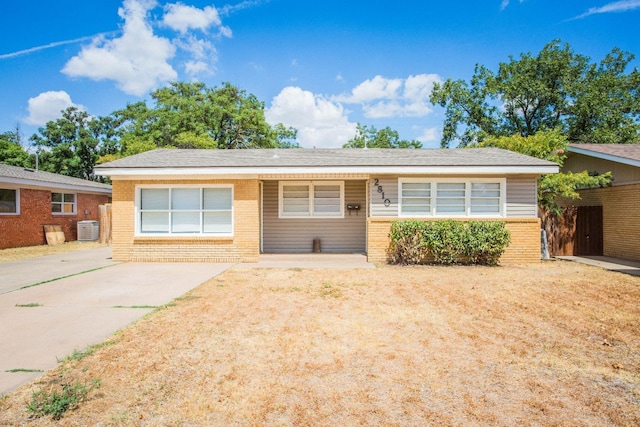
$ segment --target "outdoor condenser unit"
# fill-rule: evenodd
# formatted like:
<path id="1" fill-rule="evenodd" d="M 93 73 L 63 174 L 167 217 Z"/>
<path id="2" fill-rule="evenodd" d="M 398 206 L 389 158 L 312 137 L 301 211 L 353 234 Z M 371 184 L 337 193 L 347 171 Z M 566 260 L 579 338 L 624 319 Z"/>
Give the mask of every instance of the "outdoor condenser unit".
<path id="1" fill-rule="evenodd" d="M 77 222 L 77 241 L 95 241 L 99 239 L 99 222 L 94 220 L 85 220 Z"/>

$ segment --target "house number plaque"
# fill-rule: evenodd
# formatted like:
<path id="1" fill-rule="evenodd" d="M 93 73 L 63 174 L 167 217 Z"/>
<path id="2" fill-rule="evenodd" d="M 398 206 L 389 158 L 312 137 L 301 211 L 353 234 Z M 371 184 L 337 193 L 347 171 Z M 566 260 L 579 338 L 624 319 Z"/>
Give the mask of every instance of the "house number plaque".
<path id="1" fill-rule="evenodd" d="M 374 179 L 374 186 L 377 187 L 377 192 L 380 194 L 383 201 L 385 207 L 389 207 L 391 203 L 391 200 L 385 197 L 383 186 L 379 184 L 379 179 Z"/>

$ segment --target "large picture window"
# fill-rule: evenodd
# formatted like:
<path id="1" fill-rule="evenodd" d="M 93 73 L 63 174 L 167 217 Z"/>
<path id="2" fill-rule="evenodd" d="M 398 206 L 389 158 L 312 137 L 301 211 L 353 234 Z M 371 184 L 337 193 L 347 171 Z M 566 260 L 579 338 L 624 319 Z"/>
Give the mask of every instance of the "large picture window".
<path id="1" fill-rule="evenodd" d="M 328 218 L 340 218 L 344 217 L 344 182 L 338 181 L 314 181 L 286 182 L 281 181 L 279 184 L 279 217 L 284 218 L 315 218 L 319 217 Z"/>
<path id="2" fill-rule="evenodd" d="M 139 187 L 137 207 L 138 207 L 138 218 L 137 233 L 141 235 L 202 235 L 229 236 L 233 235 L 233 187 L 225 185 L 226 186 L 196 187 Z"/>
<path id="3" fill-rule="evenodd" d="M 19 214 L 19 190 L 15 189 L 0 189 L 0 215 L 12 215 Z"/>
<path id="4" fill-rule="evenodd" d="M 436 216 L 443 217 L 489 217 L 504 216 L 503 204 L 506 181 L 502 179 L 476 180 L 471 181 L 453 180 L 437 180 L 410 178 L 400 178 L 399 183 L 399 216 L 410 217 Z"/>
<path id="5" fill-rule="evenodd" d="M 76 194 L 70 193 L 61 193 L 53 192 L 51 195 L 52 204 L 51 205 L 51 212 L 54 214 L 76 214 Z"/>

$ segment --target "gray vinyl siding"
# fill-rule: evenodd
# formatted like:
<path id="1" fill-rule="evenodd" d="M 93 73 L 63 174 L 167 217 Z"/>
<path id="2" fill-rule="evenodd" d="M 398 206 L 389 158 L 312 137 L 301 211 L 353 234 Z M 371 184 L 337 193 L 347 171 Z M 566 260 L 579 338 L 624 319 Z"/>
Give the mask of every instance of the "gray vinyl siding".
<path id="1" fill-rule="evenodd" d="M 515 177 L 507 177 L 506 184 L 506 217 L 537 217 L 537 182 L 536 177 L 530 176 L 517 176 Z M 383 176 L 378 178 L 373 178 L 369 181 L 370 189 L 369 193 L 370 201 L 370 213 L 371 217 L 398 217 L 398 176 Z M 384 198 L 390 201 L 389 207 L 384 205 L 384 200 L 375 183 L 375 179 L 378 179 L 378 185 L 381 186 L 384 193 Z"/>
<path id="2" fill-rule="evenodd" d="M 321 239 L 322 252 L 345 253 L 366 252 L 366 182 L 361 180 L 355 181 L 345 180 L 344 218 L 304 218 L 300 219 L 278 218 L 278 181 L 264 181 L 263 186 L 263 252 L 268 253 L 303 253 L 312 252 L 313 246 L 313 239 L 317 238 Z M 361 210 L 349 212 L 346 208 L 346 204 L 359 204 Z"/>
<path id="3" fill-rule="evenodd" d="M 380 177 L 375 177 L 369 180 L 370 217 L 398 217 L 398 176 L 382 176 Z M 389 201 L 389 205 L 386 207 L 384 203 L 385 199 Z M 378 186 L 375 185 L 376 179 L 378 180 Z M 384 199 L 382 196 L 384 192 Z"/>
<path id="4" fill-rule="evenodd" d="M 537 217 L 537 182 L 536 177 L 507 177 L 507 183 L 506 206 L 506 217 Z"/>

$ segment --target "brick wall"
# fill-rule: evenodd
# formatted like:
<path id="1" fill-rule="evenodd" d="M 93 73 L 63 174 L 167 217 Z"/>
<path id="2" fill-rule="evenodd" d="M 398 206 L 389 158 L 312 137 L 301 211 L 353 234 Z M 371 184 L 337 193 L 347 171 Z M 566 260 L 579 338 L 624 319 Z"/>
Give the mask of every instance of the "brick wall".
<path id="1" fill-rule="evenodd" d="M 112 258 L 117 261 L 205 262 L 257 262 L 260 248 L 260 223 L 259 184 L 258 180 L 213 180 L 209 181 L 189 180 L 132 181 L 116 180 L 113 183 L 112 222 Z M 182 236 L 178 237 L 168 236 L 153 237 L 149 236 L 135 236 L 135 186 L 145 184 L 175 185 L 188 184 L 202 185 L 209 184 L 234 184 L 234 237 Z"/>
<path id="2" fill-rule="evenodd" d="M 98 220 L 98 205 L 108 203 L 109 196 L 92 194 L 77 193 L 77 215 L 52 215 L 51 210 L 51 190 L 20 189 L 20 215 L 0 215 L 0 249 L 16 247 L 30 246 L 46 244 L 46 240 L 43 225 L 61 225 L 65 235 L 65 241 L 72 241 L 77 239 L 77 222 L 83 220 Z M 88 214 L 83 214 L 86 209 Z"/>
<path id="3" fill-rule="evenodd" d="M 511 232 L 511 243 L 507 248 L 500 260 L 501 264 L 510 264 L 540 262 L 540 254 L 541 250 L 540 241 L 540 220 L 537 218 L 510 218 L 502 220 L 506 222 L 506 228 Z M 387 259 L 386 252 L 390 242 L 389 235 L 392 220 L 397 222 L 398 218 L 368 218 L 368 261 L 375 263 L 386 263 Z"/>
<path id="4" fill-rule="evenodd" d="M 617 258 L 640 261 L 640 184 L 631 184 L 601 188 L 580 190 L 581 200 L 564 201 L 563 205 L 586 206 L 603 206 L 603 255 Z"/>

